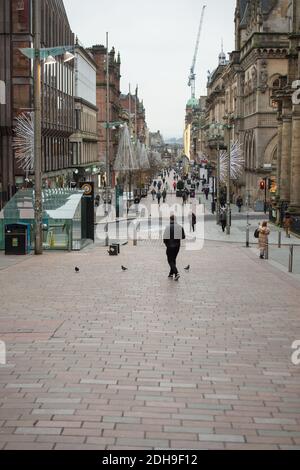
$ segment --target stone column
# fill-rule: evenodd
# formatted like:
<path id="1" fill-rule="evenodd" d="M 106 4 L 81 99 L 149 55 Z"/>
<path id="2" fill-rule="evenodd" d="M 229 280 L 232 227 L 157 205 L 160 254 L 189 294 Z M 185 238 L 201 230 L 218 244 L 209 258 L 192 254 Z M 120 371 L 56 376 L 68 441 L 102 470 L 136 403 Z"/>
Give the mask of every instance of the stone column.
<path id="1" fill-rule="evenodd" d="M 280 200 L 284 202 L 290 202 L 290 183 L 291 153 L 292 129 L 292 123 L 291 104 L 290 100 L 286 100 L 284 104 L 282 116 L 282 140 L 281 163 L 280 190 Z"/>
<path id="2" fill-rule="evenodd" d="M 281 179 L 281 166 L 282 146 L 282 135 L 283 123 L 281 117 L 278 120 L 278 128 L 277 159 L 277 172 L 276 176 L 277 190 L 276 194 L 277 198 L 280 198 L 281 190 L 281 185 L 280 187 Z M 277 209 L 277 218 L 276 223 L 279 224 L 280 222 L 280 211 L 278 206 Z"/>
<path id="3" fill-rule="evenodd" d="M 290 198 L 291 206 L 296 209 L 300 214 L 300 105 L 295 105 L 294 107 L 292 121 L 292 138 L 291 161 L 291 196 Z"/>
<path id="4" fill-rule="evenodd" d="M 283 124 L 282 120 L 279 120 L 278 123 L 278 131 L 277 150 L 277 195 L 280 196 L 280 189 L 281 171 L 281 166 L 282 146 L 282 136 Z"/>

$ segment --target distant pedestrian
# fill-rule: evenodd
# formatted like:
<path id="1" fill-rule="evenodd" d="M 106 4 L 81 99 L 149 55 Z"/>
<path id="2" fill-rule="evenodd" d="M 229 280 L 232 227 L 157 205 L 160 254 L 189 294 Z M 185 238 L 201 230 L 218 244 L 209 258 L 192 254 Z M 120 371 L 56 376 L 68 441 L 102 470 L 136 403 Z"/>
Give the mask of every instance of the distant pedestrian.
<path id="1" fill-rule="evenodd" d="M 165 188 L 162 193 L 163 203 L 165 203 L 166 202 L 167 192 Z"/>
<path id="2" fill-rule="evenodd" d="M 153 188 L 151 192 L 153 201 L 155 201 L 156 193 L 155 189 Z"/>
<path id="3" fill-rule="evenodd" d="M 215 214 L 216 210 L 216 202 L 215 198 L 212 202 L 211 207 L 211 211 L 213 215 Z"/>
<path id="4" fill-rule="evenodd" d="M 190 212 L 189 217 L 190 228 L 190 232 L 195 232 L 195 228 L 197 221 L 196 216 L 194 212 Z"/>
<path id="5" fill-rule="evenodd" d="M 153 185 L 154 187 L 155 189 L 157 185 L 157 181 L 154 181 Z"/>
<path id="6" fill-rule="evenodd" d="M 158 186 L 158 190 L 160 191 L 162 186 L 162 182 L 160 180 L 157 185 Z"/>
<path id="7" fill-rule="evenodd" d="M 290 213 L 287 212 L 285 215 L 283 222 L 283 226 L 286 232 L 286 235 L 289 239 L 291 236 L 291 230 L 293 221 L 291 216 Z"/>
<path id="8" fill-rule="evenodd" d="M 156 197 L 159 205 L 160 205 L 160 203 L 162 195 L 160 191 L 160 190 L 156 193 Z"/>
<path id="9" fill-rule="evenodd" d="M 225 233 L 225 231 L 227 223 L 227 215 L 225 210 L 223 208 L 220 213 L 220 221 L 223 233 Z"/>
<path id="10" fill-rule="evenodd" d="M 181 240 L 186 239 L 184 229 L 176 222 L 174 214 L 170 218 L 170 225 L 166 229 L 164 233 L 164 243 L 167 248 L 167 257 L 170 268 L 169 278 L 173 278 L 175 274 L 175 281 L 178 281 L 180 277 L 176 264 L 177 257 L 179 253 L 181 245 Z"/>
<path id="11" fill-rule="evenodd" d="M 268 238 L 270 233 L 270 229 L 268 227 L 268 222 L 266 221 L 264 221 L 259 228 L 259 241 L 260 257 L 261 259 L 265 259 L 268 248 Z"/>
<path id="12" fill-rule="evenodd" d="M 196 185 L 197 187 L 197 191 L 199 191 L 200 183 L 198 180 Z"/>
<path id="13" fill-rule="evenodd" d="M 205 188 L 204 191 L 206 198 L 207 202 L 208 201 L 209 193 L 210 192 L 209 188 Z"/>
<path id="14" fill-rule="evenodd" d="M 243 200 L 241 196 L 240 195 L 237 199 L 236 204 L 238 208 L 239 213 L 241 213 L 242 208 L 243 204 Z"/>
<path id="15" fill-rule="evenodd" d="M 174 192 L 175 190 L 176 192 L 177 185 L 175 180 L 173 183 Z"/>

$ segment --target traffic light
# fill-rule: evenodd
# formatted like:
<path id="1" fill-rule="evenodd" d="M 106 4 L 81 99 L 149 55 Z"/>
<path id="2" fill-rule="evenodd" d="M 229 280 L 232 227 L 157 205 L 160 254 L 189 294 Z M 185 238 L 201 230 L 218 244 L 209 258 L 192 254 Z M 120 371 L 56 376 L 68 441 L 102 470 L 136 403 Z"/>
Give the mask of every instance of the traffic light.
<path id="1" fill-rule="evenodd" d="M 266 186 L 266 181 L 265 180 L 261 180 L 260 183 L 260 188 L 261 190 L 265 190 Z"/>

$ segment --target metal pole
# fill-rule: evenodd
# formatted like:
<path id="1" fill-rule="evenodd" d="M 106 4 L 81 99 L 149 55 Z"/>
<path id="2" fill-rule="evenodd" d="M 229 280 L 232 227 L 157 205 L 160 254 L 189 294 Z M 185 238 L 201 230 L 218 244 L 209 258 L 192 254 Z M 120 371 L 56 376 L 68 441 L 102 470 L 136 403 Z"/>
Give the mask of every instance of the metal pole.
<path id="1" fill-rule="evenodd" d="M 130 141 L 131 143 L 132 133 L 132 119 L 131 112 L 132 114 L 131 99 L 131 84 L 129 84 L 129 129 Z M 131 174 L 131 170 L 129 168 L 129 188 L 128 203 L 128 208 L 127 212 L 129 213 L 130 203 L 131 192 L 132 186 Z"/>
<path id="2" fill-rule="evenodd" d="M 293 273 L 293 266 L 294 250 L 294 245 L 290 245 L 289 263 L 289 273 Z"/>
<path id="3" fill-rule="evenodd" d="M 269 260 L 269 245 L 268 240 L 266 244 L 265 255 L 265 260 Z"/>
<path id="4" fill-rule="evenodd" d="M 282 244 L 282 233 L 280 229 L 278 232 L 278 248 L 281 248 Z"/>
<path id="5" fill-rule="evenodd" d="M 250 246 L 250 229 L 249 218 L 249 214 L 247 211 L 247 220 L 246 237 L 246 248 L 249 248 Z"/>
<path id="6" fill-rule="evenodd" d="M 267 214 L 267 185 L 268 179 L 266 178 L 264 178 L 265 184 L 265 194 L 264 209 L 264 213 Z"/>
<path id="7" fill-rule="evenodd" d="M 217 145 L 217 223 L 219 226 L 220 222 L 220 145 L 219 136 L 218 134 Z"/>
<path id="8" fill-rule="evenodd" d="M 109 46 L 108 35 L 108 31 L 106 34 L 106 93 L 106 196 L 105 213 L 108 214 L 108 199 L 110 183 L 110 131 L 109 127 L 110 119 L 110 112 L 109 108 L 110 102 L 110 88 L 109 65 L 109 52 L 108 48 Z"/>
<path id="9" fill-rule="evenodd" d="M 230 191 L 231 171 L 231 138 L 230 125 L 228 125 L 228 161 L 227 182 L 227 224 L 226 231 L 227 235 L 230 235 L 231 229 L 230 231 L 231 218 L 230 209 L 231 211 L 230 196 Z"/>
<path id="10" fill-rule="evenodd" d="M 43 252 L 42 221 L 42 213 L 43 209 L 42 204 L 42 178 L 41 155 L 41 74 L 41 63 L 40 54 L 41 40 L 40 23 L 41 7 L 40 0 L 34 0 L 34 49 L 35 49 L 33 77 L 34 81 L 34 157 L 35 179 L 35 200 L 34 204 L 35 226 L 35 254 L 40 256 Z"/>

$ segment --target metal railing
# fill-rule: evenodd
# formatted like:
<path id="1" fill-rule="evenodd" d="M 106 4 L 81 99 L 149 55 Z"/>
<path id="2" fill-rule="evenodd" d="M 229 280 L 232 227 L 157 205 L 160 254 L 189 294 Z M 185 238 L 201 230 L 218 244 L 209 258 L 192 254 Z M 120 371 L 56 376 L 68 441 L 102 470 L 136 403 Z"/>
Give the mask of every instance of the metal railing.
<path id="1" fill-rule="evenodd" d="M 278 229 L 278 235 L 277 242 L 269 243 L 266 246 L 264 256 L 266 260 L 272 261 L 280 265 L 287 270 L 287 272 L 296 274 L 300 275 L 300 243 L 293 242 L 290 238 L 283 240 L 283 231 Z M 246 248 L 255 247 L 259 248 L 258 245 L 258 239 L 256 243 L 251 242 L 250 237 L 250 229 L 251 225 L 249 223 L 246 228 Z"/>

